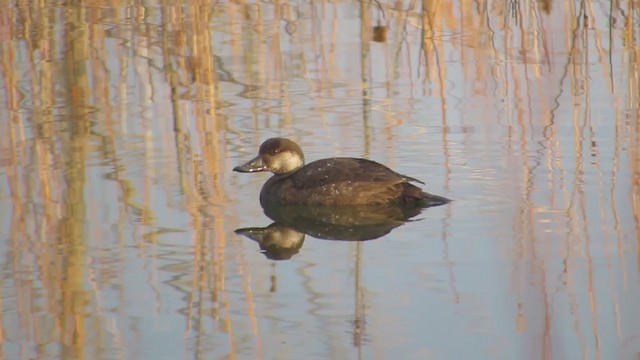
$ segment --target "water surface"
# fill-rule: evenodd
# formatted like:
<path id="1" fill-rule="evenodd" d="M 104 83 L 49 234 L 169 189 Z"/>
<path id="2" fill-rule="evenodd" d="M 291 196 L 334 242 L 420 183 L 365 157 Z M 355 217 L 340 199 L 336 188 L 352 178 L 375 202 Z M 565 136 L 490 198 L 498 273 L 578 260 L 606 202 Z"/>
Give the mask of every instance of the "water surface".
<path id="1" fill-rule="evenodd" d="M 129 7 L 117 2 L 42 4 L 4 1 L 0 17 L 0 352 L 6 359 L 183 359 L 302 359 L 632 359 L 640 353 L 639 235 L 640 230 L 639 31 L 637 2 L 543 1 L 535 2 L 253 2 L 213 3 L 191 0 L 178 5 L 141 1 Z M 286 136 L 300 143 L 308 161 L 331 156 L 367 157 L 426 182 L 425 190 L 455 200 L 448 205 L 432 208 L 370 241 L 335 241 L 307 235 L 293 253 L 278 261 L 269 259 L 256 242 L 234 230 L 271 225 L 257 199 L 267 174 L 237 174 L 230 169 L 254 156 L 260 143 L 272 136 Z"/>

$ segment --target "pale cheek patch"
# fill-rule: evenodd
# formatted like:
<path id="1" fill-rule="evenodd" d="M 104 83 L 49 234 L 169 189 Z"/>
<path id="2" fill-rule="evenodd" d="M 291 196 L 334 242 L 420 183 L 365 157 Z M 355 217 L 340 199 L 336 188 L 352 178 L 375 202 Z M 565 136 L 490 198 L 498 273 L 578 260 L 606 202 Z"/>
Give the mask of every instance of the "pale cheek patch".
<path id="1" fill-rule="evenodd" d="M 292 154 L 288 152 L 282 153 L 277 157 L 276 162 L 272 165 L 274 172 L 281 173 L 285 173 L 293 170 L 303 166 L 304 164 L 303 160 L 299 157 Z"/>

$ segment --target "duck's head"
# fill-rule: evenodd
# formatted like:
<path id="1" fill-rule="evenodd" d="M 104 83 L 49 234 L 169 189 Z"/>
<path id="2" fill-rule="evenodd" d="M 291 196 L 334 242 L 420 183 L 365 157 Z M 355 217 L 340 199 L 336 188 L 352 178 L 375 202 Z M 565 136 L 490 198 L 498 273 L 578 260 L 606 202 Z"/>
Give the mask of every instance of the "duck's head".
<path id="1" fill-rule="evenodd" d="M 232 170 L 239 172 L 249 172 L 270 171 L 276 175 L 285 174 L 296 170 L 304 165 L 304 156 L 300 147 L 294 142 L 285 138 L 270 138 L 263 143 L 260 147 L 258 155 L 243 165 L 237 166 Z"/>

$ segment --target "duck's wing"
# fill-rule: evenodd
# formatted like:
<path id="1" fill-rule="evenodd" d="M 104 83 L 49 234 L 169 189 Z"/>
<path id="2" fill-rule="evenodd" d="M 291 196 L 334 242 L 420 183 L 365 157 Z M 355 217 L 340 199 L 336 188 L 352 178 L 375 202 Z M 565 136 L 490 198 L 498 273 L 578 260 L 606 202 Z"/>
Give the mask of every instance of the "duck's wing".
<path id="1" fill-rule="evenodd" d="M 306 165 L 295 173 L 291 178 L 297 188 L 302 189 L 316 188 L 339 183 L 390 185 L 411 181 L 422 182 L 417 179 L 399 174 L 381 164 L 371 160 L 356 158 L 331 158 L 314 161 Z"/>

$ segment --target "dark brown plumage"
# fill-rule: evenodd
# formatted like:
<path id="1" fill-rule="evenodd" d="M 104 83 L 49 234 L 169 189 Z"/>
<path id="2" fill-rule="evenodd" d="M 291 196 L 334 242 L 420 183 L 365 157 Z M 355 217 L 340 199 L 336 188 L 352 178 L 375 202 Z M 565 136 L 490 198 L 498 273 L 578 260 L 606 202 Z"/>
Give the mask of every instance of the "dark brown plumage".
<path id="1" fill-rule="evenodd" d="M 260 196 L 261 203 L 271 203 L 339 206 L 352 205 L 369 205 L 393 203 L 414 203 L 421 206 L 433 206 L 448 203 L 449 199 L 427 193 L 409 182 L 422 182 L 414 178 L 399 174 L 385 166 L 371 160 L 356 158 L 331 158 L 319 160 L 304 165 L 304 158 L 301 148 L 294 142 L 284 138 L 270 138 L 261 145 L 258 156 L 245 164 L 233 169 L 239 172 L 272 171 L 275 175 L 264 184 Z"/>

